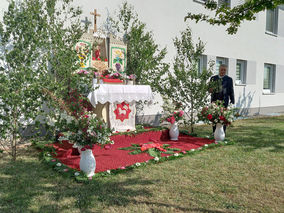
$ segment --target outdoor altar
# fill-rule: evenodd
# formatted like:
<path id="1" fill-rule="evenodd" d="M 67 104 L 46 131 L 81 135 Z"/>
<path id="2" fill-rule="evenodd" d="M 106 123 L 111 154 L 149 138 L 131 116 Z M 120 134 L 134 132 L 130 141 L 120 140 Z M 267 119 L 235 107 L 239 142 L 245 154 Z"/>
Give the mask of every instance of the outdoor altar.
<path id="1" fill-rule="evenodd" d="M 75 46 L 78 56 L 80 62 L 81 70 L 91 71 L 95 71 L 93 82 L 93 91 L 90 91 L 88 98 L 95 109 L 94 110 L 95 114 L 104 120 L 112 130 L 120 132 L 131 131 L 135 130 L 135 120 L 136 108 L 135 103 L 138 101 L 148 101 L 149 104 L 153 99 L 153 94 L 149 85 L 131 85 L 135 80 L 133 76 L 127 76 L 125 72 L 127 64 L 127 46 L 121 38 L 117 38 L 111 35 L 106 36 L 101 32 L 97 32 L 97 16 L 100 16 L 95 9 L 91 14 L 94 15 L 94 30 L 91 30 L 83 34 L 80 40 Z"/>

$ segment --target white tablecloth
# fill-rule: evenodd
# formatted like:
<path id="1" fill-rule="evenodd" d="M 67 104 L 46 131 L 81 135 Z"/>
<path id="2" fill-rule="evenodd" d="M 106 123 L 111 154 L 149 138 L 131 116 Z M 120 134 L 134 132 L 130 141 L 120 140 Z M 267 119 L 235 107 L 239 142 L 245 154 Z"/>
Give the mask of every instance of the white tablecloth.
<path id="1" fill-rule="evenodd" d="M 147 101 L 151 102 L 154 98 L 151 88 L 149 85 L 123 85 L 101 84 L 94 84 L 94 88 L 98 87 L 100 88 L 96 89 L 90 93 L 89 92 L 88 98 L 92 104 L 94 106 L 98 104 L 99 103 L 104 104 L 108 102 L 110 103 L 114 103 L 116 102 L 120 103 L 124 101 L 130 103 L 134 101 Z"/>

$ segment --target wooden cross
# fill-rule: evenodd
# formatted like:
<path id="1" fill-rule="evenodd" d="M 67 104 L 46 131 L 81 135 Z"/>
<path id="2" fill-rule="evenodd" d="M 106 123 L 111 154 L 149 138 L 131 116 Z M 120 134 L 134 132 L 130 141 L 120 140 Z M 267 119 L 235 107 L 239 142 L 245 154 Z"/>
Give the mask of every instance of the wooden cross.
<path id="1" fill-rule="evenodd" d="M 94 12 L 89 13 L 92 15 L 94 15 L 94 32 L 97 32 L 97 16 L 100 17 L 101 15 L 97 13 L 97 11 L 98 10 L 94 9 Z"/>

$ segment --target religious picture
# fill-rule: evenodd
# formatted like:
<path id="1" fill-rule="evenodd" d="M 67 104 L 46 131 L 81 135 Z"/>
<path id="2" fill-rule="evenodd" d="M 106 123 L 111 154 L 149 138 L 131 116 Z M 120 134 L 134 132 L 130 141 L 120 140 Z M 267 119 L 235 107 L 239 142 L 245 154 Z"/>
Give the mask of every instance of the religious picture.
<path id="1" fill-rule="evenodd" d="M 75 46 L 75 49 L 77 53 L 80 63 L 80 67 L 82 68 L 86 68 L 90 67 L 91 61 L 91 43 L 84 41 L 80 40 Z"/>
<path id="2" fill-rule="evenodd" d="M 115 71 L 120 72 L 124 72 L 126 67 L 126 48 L 118 47 L 111 47 L 110 54 L 110 58 L 111 68 Z"/>

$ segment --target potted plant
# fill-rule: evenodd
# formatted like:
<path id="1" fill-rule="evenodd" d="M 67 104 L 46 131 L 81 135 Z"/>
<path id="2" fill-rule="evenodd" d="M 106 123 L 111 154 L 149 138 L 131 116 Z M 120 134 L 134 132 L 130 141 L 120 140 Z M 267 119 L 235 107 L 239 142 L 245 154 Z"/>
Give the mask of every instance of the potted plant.
<path id="1" fill-rule="evenodd" d="M 96 144 L 103 146 L 107 144 L 112 144 L 114 143 L 110 138 L 111 134 L 111 130 L 107 126 L 107 124 L 100 119 L 96 117 L 96 115 L 92 112 L 81 113 L 79 117 L 68 122 L 65 122 L 65 127 L 69 130 L 63 133 L 64 136 L 59 137 L 59 140 L 68 140 L 69 142 L 74 144 L 73 148 L 78 148 L 81 157 L 80 162 L 80 169 L 85 172 L 88 177 L 90 177 L 94 175 L 96 164 L 95 158 L 93 154 L 93 146 Z"/>
<path id="2" fill-rule="evenodd" d="M 225 133 L 223 127 L 223 125 L 227 125 L 225 126 L 231 125 L 231 124 L 234 120 L 236 116 L 236 109 L 230 108 L 229 107 L 225 108 L 223 105 L 223 102 L 218 100 L 219 101 L 214 102 L 207 106 L 203 107 L 201 112 L 198 114 L 199 120 L 204 122 L 206 123 L 210 123 L 216 126 L 216 129 L 214 133 L 214 137 L 216 141 L 223 141 L 225 137 Z"/>
<path id="3" fill-rule="evenodd" d="M 132 74 L 126 77 L 128 78 L 125 80 L 127 80 L 126 84 L 129 85 L 134 85 L 135 83 L 136 75 L 134 74 Z"/>
<path id="4" fill-rule="evenodd" d="M 169 131 L 170 140 L 178 141 L 176 140 L 178 140 L 179 132 L 178 125 L 178 121 L 182 120 L 184 115 L 184 112 L 181 110 L 177 110 L 179 111 L 176 111 L 169 115 L 164 119 L 162 120 L 169 122 L 171 125 Z"/>

